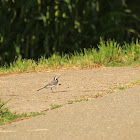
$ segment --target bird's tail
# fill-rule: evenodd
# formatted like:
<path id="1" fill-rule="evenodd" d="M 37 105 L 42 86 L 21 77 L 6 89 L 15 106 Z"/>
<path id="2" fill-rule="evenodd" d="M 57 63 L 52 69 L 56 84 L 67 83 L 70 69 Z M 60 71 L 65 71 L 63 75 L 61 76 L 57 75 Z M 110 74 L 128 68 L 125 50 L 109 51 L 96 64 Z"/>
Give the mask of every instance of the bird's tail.
<path id="1" fill-rule="evenodd" d="M 44 87 L 37 90 L 38 91 L 39 91 L 43 89 L 44 89 Z"/>

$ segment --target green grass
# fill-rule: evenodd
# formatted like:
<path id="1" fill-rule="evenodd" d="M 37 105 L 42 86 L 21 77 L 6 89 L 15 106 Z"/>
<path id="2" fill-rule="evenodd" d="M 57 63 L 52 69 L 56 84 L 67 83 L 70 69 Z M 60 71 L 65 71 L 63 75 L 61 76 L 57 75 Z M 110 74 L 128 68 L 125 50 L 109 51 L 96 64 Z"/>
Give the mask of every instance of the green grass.
<path id="1" fill-rule="evenodd" d="M 79 99 L 75 98 L 75 102 L 87 101 L 89 100 L 87 99 Z"/>
<path id="2" fill-rule="evenodd" d="M 54 109 L 62 106 L 63 105 L 54 104 L 49 105 L 51 106 L 51 109 Z"/>
<path id="3" fill-rule="evenodd" d="M 23 113 L 21 114 L 13 113 L 9 110 L 10 109 L 4 106 L 11 100 L 8 100 L 4 102 L 1 100 L 1 97 L 0 99 L 0 122 L 1 126 L 3 124 L 10 123 L 11 122 L 20 120 L 25 119 L 31 117 L 33 117 L 38 115 L 45 114 L 43 112 L 39 113 L 39 112 Z"/>
<path id="4" fill-rule="evenodd" d="M 140 79 L 136 79 L 138 80 L 135 80 L 129 83 L 119 86 L 118 86 L 111 88 L 112 91 L 119 90 L 117 89 L 121 90 L 133 87 L 133 86 L 140 85 Z"/>
<path id="5" fill-rule="evenodd" d="M 118 87 L 118 89 L 122 90 L 126 88 L 125 86 L 122 86 Z"/>
<path id="6" fill-rule="evenodd" d="M 133 87 L 134 86 L 140 85 L 140 79 L 136 79 L 138 80 L 135 80 L 131 82 L 120 86 L 116 86 L 112 88 L 109 89 L 108 92 L 103 92 L 94 94 L 84 95 L 83 98 L 86 98 L 88 100 L 90 98 L 99 98 L 113 93 L 117 90 L 122 90 Z M 75 101 L 71 100 L 68 100 L 68 103 L 72 103 Z"/>
<path id="7" fill-rule="evenodd" d="M 125 43 L 121 47 L 116 41 L 112 40 L 104 41 L 101 39 L 97 49 L 92 48 L 90 49 L 84 49 L 80 51 L 82 52 L 75 52 L 72 54 L 64 54 L 61 56 L 58 54 L 54 54 L 50 57 L 48 59 L 42 56 L 42 57 L 38 59 L 38 61 L 33 60 L 29 59 L 23 59 L 20 57 L 15 59 L 15 61 L 9 65 L 5 64 L 4 66 L 0 68 L 0 73 L 11 73 L 15 72 L 34 71 L 53 70 L 77 68 L 86 68 L 99 67 L 103 65 L 106 66 L 119 66 L 136 65 L 140 65 L 140 44 L 138 40 L 136 40 L 135 44 L 133 40 L 130 44 Z"/>
<path id="8" fill-rule="evenodd" d="M 134 85 L 140 85 L 140 79 L 136 79 L 138 80 L 135 80 L 129 83 L 129 85 L 133 86 Z"/>
<path id="9" fill-rule="evenodd" d="M 77 102 L 88 101 L 88 98 L 84 99 L 86 98 L 82 98 L 80 99 L 74 98 L 74 100 L 68 100 L 68 104 L 73 104 L 71 103 Z"/>

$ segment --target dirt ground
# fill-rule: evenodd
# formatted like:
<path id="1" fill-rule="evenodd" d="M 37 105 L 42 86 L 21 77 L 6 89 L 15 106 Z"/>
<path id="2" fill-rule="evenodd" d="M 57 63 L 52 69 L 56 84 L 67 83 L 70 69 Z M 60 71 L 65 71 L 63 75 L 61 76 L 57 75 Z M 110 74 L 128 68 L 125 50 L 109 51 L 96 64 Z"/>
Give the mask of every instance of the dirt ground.
<path id="1" fill-rule="evenodd" d="M 108 92 L 110 88 L 115 87 L 113 86 L 123 85 L 137 79 L 140 79 L 140 67 L 136 66 L 138 67 L 117 67 L 99 68 L 84 70 L 63 71 L 53 72 L 47 72 L 29 73 L 17 74 L 6 76 L 1 76 L 0 79 L 0 91 L 2 100 L 7 101 L 5 100 L 11 99 L 11 101 L 7 103 L 7 106 L 11 108 L 9 109 L 13 112 L 21 113 L 24 112 L 40 112 L 49 109 L 51 104 L 57 104 L 61 105 L 63 104 L 67 104 L 69 100 L 74 100 L 74 98 L 80 99 L 84 97 L 89 97 L 94 94 Z M 53 87 L 54 93 L 52 93 L 51 89 L 45 89 L 38 91 L 37 90 L 42 87 L 43 87 L 48 83 L 53 80 L 53 77 L 57 75 L 60 75 L 58 84 L 54 89 Z"/>
<path id="2" fill-rule="evenodd" d="M 27 73 L 0 77 L 0 91 L 2 94 L 2 99 L 6 100 L 10 98 L 12 99 L 6 106 L 10 106 L 12 111 L 17 113 L 28 112 L 45 111 L 45 115 L 42 115 L 0 126 L 0 140 L 31 140 L 29 139 L 43 140 L 49 139 L 50 140 L 92 140 L 140 140 L 140 86 L 134 86 L 130 88 L 122 90 L 117 90 L 117 91 L 107 95 L 100 98 L 91 98 L 87 101 L 80 102 L 71 104 L 67 104 L 68 100 L 74 100 L 74 98 L 80 99 L 84 97 L 90 97 L 95 94 L 100 93 L 107 93 L 109 89 L 115 86 L 122 85 L 133 81 L 140 78 L 140 67 L 115 67 L 113 68 L 99 68 L 87 70 L 77 70 L 69 71 L 38 73 Z M 52 93 L 51 89 L 44 89 L 38 92 L 37 90 L 45 85 L 52 80 L 55 75 L 59 75 L 60 76 L 58 85 L 54 89 L 55 93 Z M 63 107 L 51 110 L 47 110 L 50 108 L 50 104 L 64 104 Z"/>

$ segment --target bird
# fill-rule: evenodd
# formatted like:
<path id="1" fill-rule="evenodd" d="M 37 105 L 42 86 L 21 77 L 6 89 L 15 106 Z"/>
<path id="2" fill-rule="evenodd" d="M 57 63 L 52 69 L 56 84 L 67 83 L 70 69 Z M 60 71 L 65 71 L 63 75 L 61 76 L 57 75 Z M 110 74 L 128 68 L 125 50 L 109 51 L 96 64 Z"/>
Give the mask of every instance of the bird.
<path id="1" fill-rule="evenodd" d="M 45 88 L 51 88 L 52 91 L 53 92 L 52 88 L 56 86 L 57 85 L 59 76 L 55 76 L 53 81 L 52 81 L 42 88 L 41 88 L 36 91 L 39 91 Z"/>

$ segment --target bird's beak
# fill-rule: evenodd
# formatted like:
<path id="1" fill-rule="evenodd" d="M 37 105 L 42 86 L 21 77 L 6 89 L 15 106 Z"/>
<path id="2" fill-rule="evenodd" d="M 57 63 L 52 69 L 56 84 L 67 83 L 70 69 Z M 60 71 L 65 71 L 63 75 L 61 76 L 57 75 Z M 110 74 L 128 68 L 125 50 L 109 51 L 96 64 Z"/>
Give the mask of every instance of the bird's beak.
<path id="1" fill-rule="evenodd" d="M 54 76 L 57 78 L 59 78 L 59 76 Z"/>

